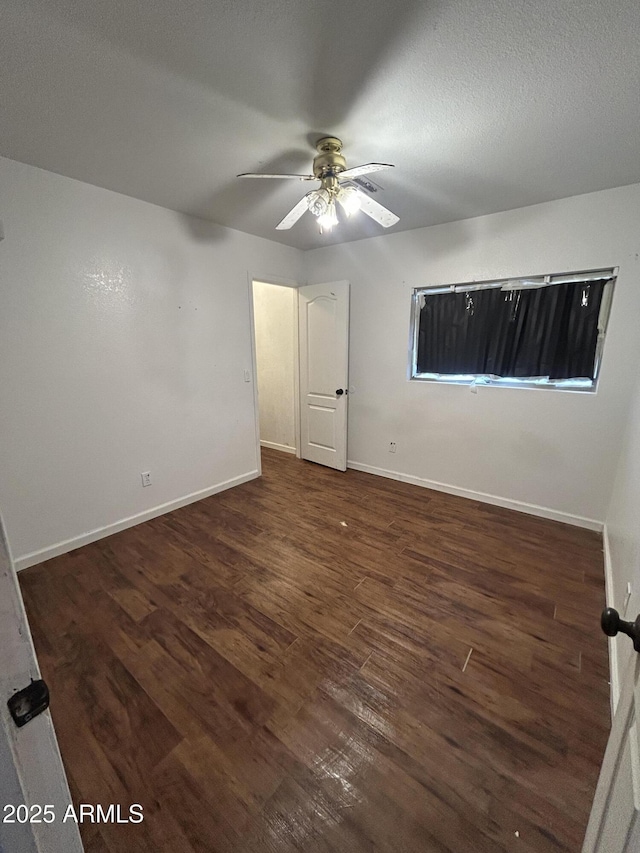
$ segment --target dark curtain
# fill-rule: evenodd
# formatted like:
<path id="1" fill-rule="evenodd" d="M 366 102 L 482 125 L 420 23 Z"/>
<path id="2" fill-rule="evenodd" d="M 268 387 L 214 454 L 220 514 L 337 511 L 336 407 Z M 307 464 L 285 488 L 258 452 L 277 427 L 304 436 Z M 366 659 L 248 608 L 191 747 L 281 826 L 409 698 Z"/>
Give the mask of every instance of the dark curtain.
<path id="1" fill-rule="evenodd" d="M 606 281 L 552 285 L 533 289 L 503 291 L 498 288 L 427 296 L 419 317 L 417 368 L 419 373 L 460 374 L 475 374 L 514 378 L 548 377 L 552 379 L 594 378 L 599 313 Z"/>

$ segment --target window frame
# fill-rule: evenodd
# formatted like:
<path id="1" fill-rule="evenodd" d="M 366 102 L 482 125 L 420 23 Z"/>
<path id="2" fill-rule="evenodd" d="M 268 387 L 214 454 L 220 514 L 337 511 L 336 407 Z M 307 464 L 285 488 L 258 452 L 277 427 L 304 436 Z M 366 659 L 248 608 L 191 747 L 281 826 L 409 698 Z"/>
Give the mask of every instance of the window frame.
<path id="1" fill-rule="evenodd" d="M 411 311 L 408 380 L 418 382 L 470 386 L 547 389 L 586 393 L 595 393 L 597 390 L 612 301 L 619 268 L 615 267 L 575 272 L 504 278 L 444 285 L 425 286 L 413 288 L 411 299 Z M 596 348 L 593 380 L 576 380 L 520 379 L 513 377 L 493 377 L 483 374 L 451 374 L 417 373 L 419 320 L 422 304 L 421 297 L 453 292 L 470 292 L 492 288 L 524 289 L 551 286 L 566 283 L 595 281 L 610 279 L 605 286 L 599 320 L 600 327 Z"/>

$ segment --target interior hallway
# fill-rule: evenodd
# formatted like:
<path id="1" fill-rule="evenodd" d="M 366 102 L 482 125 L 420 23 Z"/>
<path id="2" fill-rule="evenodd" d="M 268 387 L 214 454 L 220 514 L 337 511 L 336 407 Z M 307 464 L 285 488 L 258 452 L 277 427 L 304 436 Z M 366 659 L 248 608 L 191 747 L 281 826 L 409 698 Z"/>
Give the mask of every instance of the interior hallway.
<path id="1" fill-rule="evenodd" d="M 143 804 L 143 824 L 81 827 L 88 853 L 150 851 L 243 853 L 341 851 L 352 853 L 577 851 L 581 844 L 609 728 L 608 646 L 597 621 L 604 602 L 602 546 L 599 534 L 353 471 L 343 474 L 272 451 L 263 451 L 263 477 L 22 572 L 19 576 L 43 674 L 51 689 L 51 709 L 75 802 Z"/>

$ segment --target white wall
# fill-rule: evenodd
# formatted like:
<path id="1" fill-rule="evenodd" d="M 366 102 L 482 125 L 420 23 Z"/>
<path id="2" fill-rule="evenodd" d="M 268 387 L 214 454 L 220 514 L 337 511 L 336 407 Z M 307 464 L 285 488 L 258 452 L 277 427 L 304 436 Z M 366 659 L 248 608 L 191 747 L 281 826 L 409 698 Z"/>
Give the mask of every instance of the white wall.
<path id="1" fill-rule="evenodd" d="M 295 386 L 296 377 L 295 362 L 297 356 L 295 334 L 297 319 L 297 292 L 292 288 L 256 281 L 253 285 L 256 346 L 257 376 L 259 399 L 260 439 L 264 445 L 283 450 L 296 451 Z"/>
<path id="2" fill-rule="evenodd" d="M 5 238 L 0 244 L 0 471 L 0 505 L 18 567 L 30 564 L 124 523 L 254 475 L 257 469 L 253 385 L 243 381 L 243 370 L 251 367 L 249 279 L 304 281 L 351 280 L 351 375 L 349 454 L 352 464 L 475 495 L 483 492 L 511 505 L 530 504 L 557 517 L 589 524 L 603 521 L 611 492 L 634 373 L 629 367 L 640 357 L 640 230 L 640 184 L 479 218 L 302 253 L 291 249 L 8 160 L 0 159 L 0 216 Z M 491 278 L 620 265 L 598 394 L 533 389 L 469 388 L 407 381 L 410 300 L 412 287 Z M 150 469 L 154 485 L 142 490 L 139 474 Z M 397 454 L 388 454 L 388 441 L 397 441 Z"/>
<path id="3" fill-rule="evenodd" d="M 390 471 L 409 479 L 438 483 L 472 497 L 481 492 L 508 506 L 532 505 L 533 511 L 593 527 L 605 520 L 633 378 L 629 365 L 636 363 L 640 342 L 640 228 L 640 185 L 633 185 L 459 222 L 314 250 L 304 255 L 308 283 L 348 278 L 351 283 L 350 393 L 349 406 L 349 461 L 365 470 Z M 538 389 L 478 388 L 474 395 L 467 387 L 407 381 L 411 290 L 421 286 L 620 266 L 597 394 Z M 397 454 L 388 454 L 389 441 L 397 441 Z"/>
<path id="4" fill-rule="evenodd" d="M 607 568 L 607 605 L 617 609 L 622 617 L 633 622 L 640 611 L 640 379 L 636 384 L 632 399 L 617 470 L 613 492 L 606 520 Z M 614 702 L 617 702 L 619 685 L 627 663 L 634 653 L 631 640 L 627 636 L 619 635 L 613 640 L 612 661 L 612 691 Z M 631 583 L 631 596 L 625 606 L 627 583 Z M 638 377 L 640 364 L 629 372 Z"/>
<path id="5" fill-rule="evenodd" d="M 157 512 L 158 508 L 257 474 L 253 383 L 244 383 L 243 370 L 252 368 L 249 279 L 258 276 L 300 280 L 301 252 L 5 159 L 0 159 L 0 217 L 5 235 L 0 245 L 0 383 L 2 406 L 0 425 L 0 503 L 15 561 L 19 568 L 71 547 L 128 518 Z M 153 486 L 141 488 L 140 472 L 152 472 Z"/>

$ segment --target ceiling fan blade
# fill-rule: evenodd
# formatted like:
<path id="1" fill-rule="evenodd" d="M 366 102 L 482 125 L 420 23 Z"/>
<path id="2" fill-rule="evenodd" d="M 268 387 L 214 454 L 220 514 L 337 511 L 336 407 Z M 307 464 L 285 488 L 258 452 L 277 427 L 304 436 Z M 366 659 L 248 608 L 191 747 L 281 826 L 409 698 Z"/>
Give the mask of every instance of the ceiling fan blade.
<path id="1" fill-rule="evenodd" d="M 291 228 L 308 209 L 308 197 L 305 195 L 280 222 L 276 227 L 277 230 L 287 230 Z"/>
<path id="2" fill-rule="evenodd" d="M 377 222 L 381 225 L 386 228 L 390 227 L 399 221 L 399 217 L 393 213 L 363 192 L 359 193 L 361 211 Z"/>
<path id="3" fill-rule="evenodd" d="M 339 174 L 339 179 L 348 178 L 352 178 L 371 173 L 395 167 L 391 164 L 371 163 L 345 170 Z"/>
<path id="4" fill-rule="evenodd" d="M 285 179 L 308 180 L 318 180 L 314 175 L 283 174 L 270 174 L 248 173 L 243 173 L 236 176 L 239 178 L 250 178 L 273 179 Z"/>

